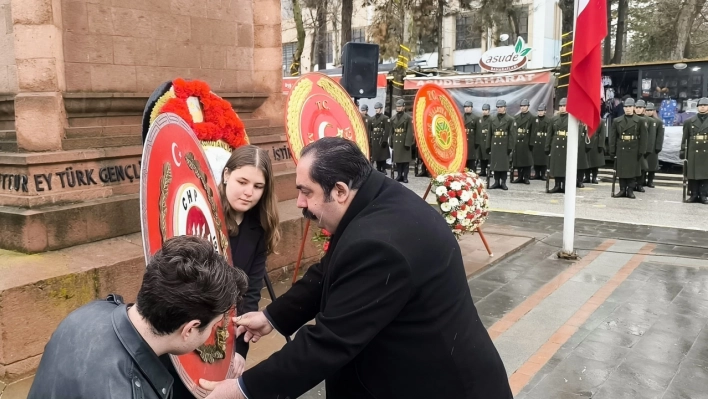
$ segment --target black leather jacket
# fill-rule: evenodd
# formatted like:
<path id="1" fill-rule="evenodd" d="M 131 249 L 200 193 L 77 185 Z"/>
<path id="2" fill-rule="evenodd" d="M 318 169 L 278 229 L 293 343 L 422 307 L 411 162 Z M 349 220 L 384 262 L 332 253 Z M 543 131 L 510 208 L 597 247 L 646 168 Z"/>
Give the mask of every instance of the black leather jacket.
<path id="1" fill-rule="evenodd" d="M 76 398 L 99 399 L 120 398 L 167 399 L 172 397 L 173 379 L 152 350 L 133 326 L 128 317 L 126 306 L 119 295 L 109 295 L 106 300 L 92 302 L 72 312 L 59 325 L 46 346 L 29 394 L 28 399 Z"/>

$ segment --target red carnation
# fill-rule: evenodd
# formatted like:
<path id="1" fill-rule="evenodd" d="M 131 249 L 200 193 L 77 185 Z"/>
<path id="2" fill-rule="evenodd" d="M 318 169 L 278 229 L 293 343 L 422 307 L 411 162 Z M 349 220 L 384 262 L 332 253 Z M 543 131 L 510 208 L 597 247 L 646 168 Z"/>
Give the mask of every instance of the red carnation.
<path id="1" fill-rule="evenodd" d="M 475 213 L 478 215 L 481 214 L 481 209 L 476 209 Z"/>
<path id="2" fill-rule="evenodd" d="M 464 228 L 461 224 L 457 224 L 455 227 L 455 229 L 460 230 L 464 230 Z"/>
<path id="3" fill-rule="evenodd" d="M 326 252 L 328 251 L 329 246 L 330 242 L 329 241 L 325 241 L 327 242 L 324 242 L 323 247 L 323 251 Z"/>
<path id="4" fill-rule="evenodd" d="M 477 193 L 473 193 L 472 198 L 474 199 L 478 198 L 478 197 Z"/>
<path id="5" fill-rule="evenodd" d="M 468 200 L 467 203 L 467 205 L 472 206 L 473 204 L 472 200 Z"/>
<path id="6" fill-rule="evenodd" d="M 463 204 L 462 204 L 460 208 L 460 209 L 464 211 L 465 209 L 466 211 L 467 205 Z"/>
<path id="7" fill-rule="evenodd" d="M 445 195 L 441 195 L 443 196 L 439 196 L 441 197 L 439 198 L 442 203 L 445 203 L 449 201 L 449 198 Z"/>
<path id="8" fill-rule="evenodd" d="M 457 218 L 457 211 L 452 211 L 450 214 L 452 217 Z"/>
<path id="9" fill-rule="evenodd" d="M 326 229 L 322 229 L 321 231 L 324 236 L 329 237 L 331 236 L 331 232 L 330 234 Z"/>
<path id="10" fill-rule="evenodd" d="M 468 219 L 472 220 L 474 217 L 475 216 L 471 213 L 468 213 L 466 217 Z"/>
<path id="11" fill-rule="evenodd" d="M 456 196 L 456 195 L 455 191 L 451 190 L 449 191 L 448 192 L 448 196 L 451 198 L 455 198 Z"/>

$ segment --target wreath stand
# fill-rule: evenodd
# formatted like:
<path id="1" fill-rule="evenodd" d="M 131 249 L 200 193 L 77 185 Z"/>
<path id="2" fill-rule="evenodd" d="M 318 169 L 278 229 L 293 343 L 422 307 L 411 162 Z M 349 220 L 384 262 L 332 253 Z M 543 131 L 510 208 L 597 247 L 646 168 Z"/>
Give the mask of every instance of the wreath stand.
<path id="1" fill-rule="evenodd" d="M 475 230 L 478 234 L 484 245 L 490 257 L 494 256 L 484 235 L 482 231 L 478 226 Z M 432 187 L 432 180 L 431 180 L 424 194 L 423 199 L 425 201 Z"/>

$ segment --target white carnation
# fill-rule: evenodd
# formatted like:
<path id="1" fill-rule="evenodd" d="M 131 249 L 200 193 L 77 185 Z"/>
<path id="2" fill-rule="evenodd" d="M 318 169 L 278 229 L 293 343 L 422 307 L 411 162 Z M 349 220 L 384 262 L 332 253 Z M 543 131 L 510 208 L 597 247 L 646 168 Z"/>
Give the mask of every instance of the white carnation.
<path id="1" fill-rule="evenodd" d="M 438 177 L 437 175 L 436 181 L 442 183 L 445 181 L 445 177 L 443 175 L 439 175 Z"/>
<path id="2" fill-rule="evenodd" d="M 449 225 L 454 223 L 456 219 L 451 216 L 447 216 L 446 219 L 446 221 Z"/>
<path id="3" fill-rule="evenodd" d="M 459 220 L 464 220 L 466 218 L 467 214 L 467 213 L 462 211 L 458 211 L 458 212 L 457 216 Z"/>
<path id="4" fill-rule="evenodd" d="M 451 198 L 449 201 L 449 203 L 450 207 L 454 207 L 452 208 L 459 206 L 459 200 L 458 202 L 457 198 Z"/>
<path id="5" fill-rule="evenodd" d="M 435 191 L 435 193 L 438 197 L 443 195 L 447 193 L 447 190 L 442 186 L 438 186 Z"/>
<path id="6" fill-rule="evenodd" d="M 461 189 L 461 185 L 460 182 L 456 181 L 453 181 L 450 186 L 452 190 L 457 191 Z"/>
<path id="7" fill-rule="evenodd" d="M 450 212 L 452 208 L 451 204 L 448 202 L 440 204 L 440 207 L 443 212 Z"/>
<path id="8" fill-rule="evenodd" d="M 468 227 L 471 225 L 472 221 L 470 219 L 466 219 L 461 222 L 461 223 L 463 226 Z"/>
<path id="9" fill-rule="evenodd" d="M 467 202 L 471 197 L 468 191 L 463 191 L 460 197 L 461 201 L 463 202 Z"/>

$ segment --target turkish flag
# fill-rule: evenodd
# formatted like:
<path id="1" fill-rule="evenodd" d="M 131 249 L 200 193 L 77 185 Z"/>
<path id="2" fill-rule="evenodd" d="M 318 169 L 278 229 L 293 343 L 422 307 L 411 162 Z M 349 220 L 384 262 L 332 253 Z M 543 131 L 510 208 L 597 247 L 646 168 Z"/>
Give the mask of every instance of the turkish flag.
<path id="1" fill-rule="evenodd" d="M 602 63 L 601 44 L 607 33 L 607 27 L 606 14 L 607 0 L 578 0 L 578 6 L 568 91 L 568 103 L 567 108 L 568 112 L 587 125 L 589 134 L 593 134 L 600 122 L 600 112 L 601 100 L 599 91 L 602 87 L 601 80 L 601 69 Z"/>

